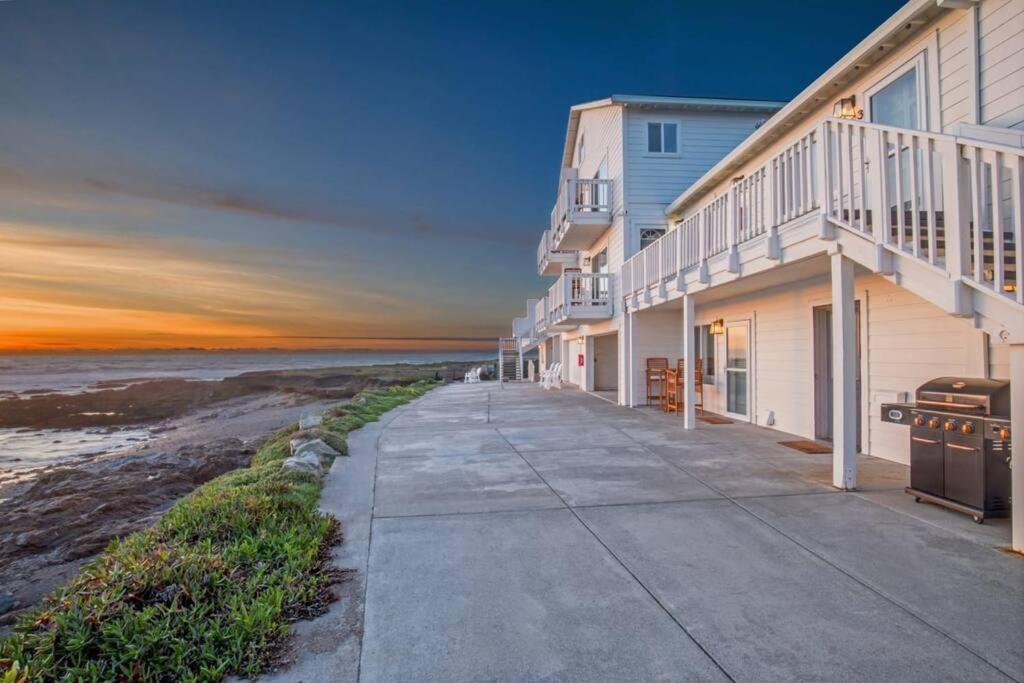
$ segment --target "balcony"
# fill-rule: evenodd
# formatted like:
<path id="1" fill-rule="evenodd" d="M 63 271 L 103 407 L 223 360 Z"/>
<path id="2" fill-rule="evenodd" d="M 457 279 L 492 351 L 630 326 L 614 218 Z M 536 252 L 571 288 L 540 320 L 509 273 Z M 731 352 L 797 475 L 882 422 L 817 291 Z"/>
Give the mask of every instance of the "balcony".
<path id="1" fill-rule="evenodd" d="M 612 216 L 611 209 L 612 179 L 584 179 L 573 177 L 576 173 L 575 169 L 564 169 L 557 201 L 551 215 L 551 249 L 563 252 L 586 250 L 594 244 L 611 224 Z"/>
<path id="2" fill-rule="evenodd" d="M 576 266 L 578 252 L 554 250 L 552 246 L 552 233 L 550 229 L 543 232 L 537 251 L 537 271 L 540 276 L 553 275 L 560 275 L 564 266 Z"/>
<path id="3" fill-rule="evenodd" d="M 621 271 L 621 295 L 636 307 L 666 300 L 693 287 L 695 291 L 765 270 L 813 253 L 813 247 L 800 247 L 801 240 L 838 241 L 843 252 L 871 271 L 889 275 L 898 274 L 900 285 L 958 316 L 979 316 L 980 327 L 991 321 L 994 335 L 1010 331 L 1024 335 L 1024 290 L 1020 283 L 1024 236 L 1024 151 L 980 140 L 845 120 L 829 119 L 792 140 L 774 156 L 746 173 L 723 193 L 706 195 L 694 204 L 670 232 L 625 262 Z"/>
<path id="4" fill-rule="evenodd" d="M 545 298 L 546 306 L 546 330 L 555 331 L 571 329 L 579 325 L 610 319 L 613 314 L 613 279 L 610 273 L 566 273 L 561 276 L 549 290 Z"/>

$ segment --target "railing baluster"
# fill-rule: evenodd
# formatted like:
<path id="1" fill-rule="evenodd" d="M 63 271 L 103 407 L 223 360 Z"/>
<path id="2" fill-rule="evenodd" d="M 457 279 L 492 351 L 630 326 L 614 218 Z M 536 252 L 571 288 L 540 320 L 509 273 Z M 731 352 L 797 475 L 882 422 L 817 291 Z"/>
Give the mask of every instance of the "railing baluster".
<path id="1" fill-rule="evenodd" d="M 979 284 L 984 284 L 983 257 L 983 234 L 982 215 L 984 192 L 980 151 L 978 147 L 970 147 L 971 188 L 973 227 L 973 249 L 974 253 L 973 266 L 973 279 Z"/>
<path id="2" fill-rule="evenodd" d="M 925 147 L 923 152 L 924 168 L 924 177 L 922 181 L 923 198 L 925 206 L 925 215 L 928 247 L 927 260 L 933 265 L 937 263 L 937 248 L 936 209 L 933 161 L 933 144 L 931 139 L 925 139 Z"/>
<path id="3" fill-rule="evenodd" d="M 1012 228 L 1015 250 L 1015 273 L 1016 299 L 1018 303 L 1024 304 L 1024 287 L 1022 281 L 1022 273 L 1024 273 L 1024 156 L 1017 156 L 1015 167 L 1011 167 L 1011 191 L 1013 199 L 1012 208 Z"/>
<path id="4" fill-rule="evenodd" d="M 987 151 L 985 155 L 989 161 L 991 171 L 992 203 L 992 216 L 991 220 L 993 248 L 993 283 L 995 290 L 999 295 L 1003 293 L 1005 271 L 1004 266 L 1004 235 L 1003 222 L 1005 211 L 1002 200 L 1001 172 L 1003 153 Z"/>
<path id="5" fill-rule="evenodd" d="M 920 221 L 918 199 L 918 176 L 917 171 L 918 139 L 918 135 L 911 135 L 909 147 L 910 175 L 911 230 L 913 242 L 912 251 L 915 257 L 920 257 Z"/>
<path id="6" fill-rule="evenodd" d="M 844 163 L 843 136 L 843 130 L 848 127 L 841 123 L 836 124 L 836 164 L 837 190 L 838 194 L 837 199 L 837 214 L 836 219 L 842 222 L 846 222 L 843 216 L 844 204 L 844 195 L 846 188 L 845 184 Z"/>
<path id="7" fill-rule="evenodd" d="M 859 211 L 860 212 L 859 221 L 856 225 L 862 232 L 868 232 L 867 215 L 867 192 L 866 169 L 866 157 L 865 132 L 863 128 L 860 128 L 857 136 L 858 152 L 858 175 L 860 184 Z"/>
<path id="8" fill-rule="evenodd" d="M 895 171 L 896 209 L 898 230 L 897 237 L 897 245 L 900 250 L 904 250 L 905 240 L 905 219 L 903 208 L 902 157 L 902 133 L 897 132 L 895 137 L 896 141 L 894 150 Z"/>

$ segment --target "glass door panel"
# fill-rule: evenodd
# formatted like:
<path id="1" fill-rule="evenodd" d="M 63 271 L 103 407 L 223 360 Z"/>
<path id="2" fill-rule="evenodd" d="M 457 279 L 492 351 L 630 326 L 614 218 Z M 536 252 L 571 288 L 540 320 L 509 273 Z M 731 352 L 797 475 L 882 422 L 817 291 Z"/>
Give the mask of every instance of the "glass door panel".
<path id="1" fill-rule="evenodd" d="M 738 416 L 749 419 L 749 354 L 749 321 L 726 324 L 726 412 Z"/>

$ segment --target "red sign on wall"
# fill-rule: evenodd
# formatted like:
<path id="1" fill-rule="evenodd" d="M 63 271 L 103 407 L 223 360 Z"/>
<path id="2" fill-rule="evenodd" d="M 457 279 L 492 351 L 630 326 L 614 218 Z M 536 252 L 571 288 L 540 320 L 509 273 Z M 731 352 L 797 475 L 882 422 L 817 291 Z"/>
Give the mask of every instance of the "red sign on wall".
<path id="1" fill-rule="evenodd" d="M 578 365 L 579 367 L 583 367 L 585 365 L 584 354 L 578 354 Z"/>

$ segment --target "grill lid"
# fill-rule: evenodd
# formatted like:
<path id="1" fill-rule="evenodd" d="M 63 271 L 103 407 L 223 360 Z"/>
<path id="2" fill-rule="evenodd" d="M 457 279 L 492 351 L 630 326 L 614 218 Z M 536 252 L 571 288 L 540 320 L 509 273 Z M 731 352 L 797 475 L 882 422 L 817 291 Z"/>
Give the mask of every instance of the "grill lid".
<path id="1" fill-rule="evenodd" d="M 939 377 L 923 384 L 917 389 L 916 398 L 920 407 L 933 407 L 948 410 L 957 410 L 988 415 L 1009 415 L 1009 382 L 1005 381 L 980 378 L 948 377 Z"/>

